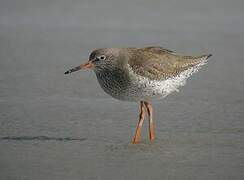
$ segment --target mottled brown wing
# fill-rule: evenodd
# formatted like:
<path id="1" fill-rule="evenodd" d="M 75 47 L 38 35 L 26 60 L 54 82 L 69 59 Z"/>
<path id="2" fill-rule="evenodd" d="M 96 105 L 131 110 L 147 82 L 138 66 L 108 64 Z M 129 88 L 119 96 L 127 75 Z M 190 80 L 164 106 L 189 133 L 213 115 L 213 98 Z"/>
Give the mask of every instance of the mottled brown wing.
<path id="1" fill-rule="evenodd" d="M 177 55 L 172 51 L 159 47 L 145 47 L 147 48 L 136 49 L 131 52 L 131 57 L 128 63 L 136 74 L 146 77 L 152 80 L 163 80 L 174 77 L 178 75 L 182 72 L 200 63 L 205 60 L 209 57 L 209 55 L 195 56 L 185 56 Z"/>

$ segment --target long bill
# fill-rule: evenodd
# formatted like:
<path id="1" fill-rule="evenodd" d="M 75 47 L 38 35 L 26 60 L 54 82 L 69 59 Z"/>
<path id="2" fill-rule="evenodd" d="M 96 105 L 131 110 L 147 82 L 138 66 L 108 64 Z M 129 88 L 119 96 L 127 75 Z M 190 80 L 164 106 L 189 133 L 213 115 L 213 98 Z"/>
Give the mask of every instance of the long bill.
<path id="1" fill-rule="evenodd" d="M 90 69 L 95 66 L 94 65 L 94 64 L 89 61 L 88 62 L 80 65 L 69 70 L 64 73 L 65 74 L 69 74 L 82 69 Z"/>

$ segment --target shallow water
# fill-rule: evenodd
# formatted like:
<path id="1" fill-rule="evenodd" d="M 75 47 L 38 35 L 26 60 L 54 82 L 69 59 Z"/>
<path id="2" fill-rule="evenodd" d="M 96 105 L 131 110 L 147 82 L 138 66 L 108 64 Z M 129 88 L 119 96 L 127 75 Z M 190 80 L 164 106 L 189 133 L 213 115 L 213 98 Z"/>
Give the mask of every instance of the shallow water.
<path id="1" fill-rule="evenodd" d="M 184 0 L 179 2 L 173 1 L 113 1 L 109 0 L 97 1 L 10 1 L 5 0 L 0 3 L 0 149 L 0 179 L 60 179 L 195 179 L 244 179 L 244 153 L 244 123 L 244 98 L 243 94 L 244 86 L 243 58 L 244 36 L 244 5 L 242 1 L 212 0 L 200 1 Z M 160 101 L 152 102 L 155 108 L 156 140 L 151 144 L 148 139 L 147 122 L 145 121 L 141 144 L 135 145 L 131 143 L 137 121 L 138 104 L 114 100 L 104 93 L 97 83 L 94 72 L 78 72 L 67 76 L 63 74 L 66 70 L 83 62 L 94 48 L 109 47 L 160 45 L 184 54 L 197 54 L 212 53 L 213 55 L 208 65 L 192 76 L 185 87 L 181 88 L 179 93 L 175 93 Z"/>

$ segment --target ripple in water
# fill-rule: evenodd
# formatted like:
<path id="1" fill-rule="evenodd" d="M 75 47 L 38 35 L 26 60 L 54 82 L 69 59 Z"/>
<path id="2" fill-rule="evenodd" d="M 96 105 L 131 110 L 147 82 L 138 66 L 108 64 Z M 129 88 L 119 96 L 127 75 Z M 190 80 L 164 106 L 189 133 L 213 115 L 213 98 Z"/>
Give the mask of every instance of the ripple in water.
<path id="1" fill-rule="evenodd" d="M 56 141 L 84 141 L 88 139 L 84 138 L 80 138 L 66 137 L 57 137 L 41 136 L 11 136 L 13 137 L 9 136 L 5 136 L 7 137 L 0 137 L 0 140 L 6 140 L 23 141 L 47 141 L 51 140 Z"/>

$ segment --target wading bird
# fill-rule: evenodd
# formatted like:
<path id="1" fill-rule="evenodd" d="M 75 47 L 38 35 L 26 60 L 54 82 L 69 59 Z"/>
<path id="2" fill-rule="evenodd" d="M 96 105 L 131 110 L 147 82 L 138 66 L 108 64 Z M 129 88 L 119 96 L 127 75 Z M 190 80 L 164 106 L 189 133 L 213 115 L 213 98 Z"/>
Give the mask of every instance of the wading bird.
<path id="1" fill-rule="evenodd" d="M 139 142 L 141 131 L 146 111 L 148 113 L 149 121 L 149 137 L 151 141 L 155 138 L 153 116 L 153 108 L 151 103 L 152 99 L 158 99 L 163 98 L 173 92 L 178 90 L 179 87 L 185 85 L 186 81 L 193 73 L 198 71 L 202 65 L 206 64 L 209 57 L 211 57 L 211 54 L 196 56 L 185 56 L 177 54 L 170 50 L 159 47 L 146 47 L 144 48 L 107 48 L 94 50 L 90 55 L 88 62 L 80 65 L 65 72 L 67 74 L 83 69 L 92 69 L 95 73 L 98 81 L 102 89 L 111 96 L 119 100 L 139 102 L 140 108 L 139 120 L 136 129 L 135 135 L 132 142 L 135 144 Z"/>

